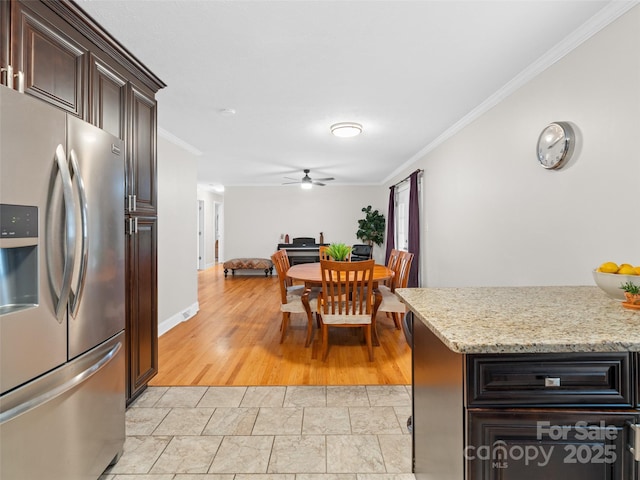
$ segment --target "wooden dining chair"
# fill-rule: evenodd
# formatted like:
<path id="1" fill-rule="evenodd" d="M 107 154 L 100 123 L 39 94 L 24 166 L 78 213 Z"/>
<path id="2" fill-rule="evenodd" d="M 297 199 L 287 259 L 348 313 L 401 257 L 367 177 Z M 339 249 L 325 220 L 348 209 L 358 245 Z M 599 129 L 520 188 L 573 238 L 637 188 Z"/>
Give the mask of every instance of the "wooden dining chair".
<path id="1" fill-rule="evenodd" d="M 328 254 L 327 255 L 328 246 L 324 245 L 326 246 L 319 246 L 319 256 L 320 260 L 330 260 L 330 258 Z"/>
<path id="2" fill-rule="evenodd" d="M 306 289 L 304 285 L 294 285 L 291 279 L 287 277 L 287 272 L 290 268 L 290 264 L 286 250 L 282 249 L 275 252 L 271 257 L 279 279 L 280 287 L 282 319 L 281 326 L 281 336 L 280 343 L 283 343 L 290 321 L 292 313 L 304 313 L 307 317 L 307 332 L 306 336 L 305 347 L 310 346 L 313 333 L 313 313 L 317 308 L 317 292 L 309 290 L 303 302 L 303 295 Z M 304 305 L 304 301 L 308 301 L 308 307 Z"/>
<path id="3" fill-rule="evenodd" d="M 321 260 L 322 289 L 318 296 L 317 303 L 317 309 L 320 317 L 322 336 L 322 361 L 326 360 L 328 352 L 328 333 L 329 327 L 362 327 L 364 334 L 368 352 L 369 360 L 373 362 L 372 324 L 382 299 L 378 290 L 373 288 L 374 260 L 370 260 L 358 262 L 339 262 L 328 260 Z"/>
<path id="4" fill-rule="evenodd" d="M 378 311 L 384 312 L 392 316 L 397 329 L 401 329 L 402 316 L 407 310 L 406 306 L 395 294 L 395 288 L 406 288 L 414 254 L 409 252 L 402 251 L 398 251 L 397 259 L 394 265 L 394 277 L 391 287 L 385 285 L 378 287 L 382 296 L 382 301 Z"/>

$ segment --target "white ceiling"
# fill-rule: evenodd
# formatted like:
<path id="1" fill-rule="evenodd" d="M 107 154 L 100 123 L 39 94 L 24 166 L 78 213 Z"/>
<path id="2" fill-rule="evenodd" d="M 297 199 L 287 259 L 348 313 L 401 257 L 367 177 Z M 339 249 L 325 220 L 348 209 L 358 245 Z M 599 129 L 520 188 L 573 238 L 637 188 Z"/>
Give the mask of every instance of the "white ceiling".
<path id="1" fill-rule="evenodd" d="M 198 182 L 207 185 L 281 185 L 285 176 L 301 178 L 303 168 L 310 168 L 312 177 L 335 177 L 334 185 L 381 184 L 413 160 L 552 63 L 628 8 L 631 2 L 583 0 L 422 1 L 308 0 L 255 1 L 185 0 L 75 0 L 169 86 L 158 93 L 160 135 L 199 153 Z M 361 122 L 365 130 L 359 138 L 341 139 L 330 136 L 329 125 L 343 121 Z M 222 109 L 235 109 L 235 115 L 221 115 Z"/>

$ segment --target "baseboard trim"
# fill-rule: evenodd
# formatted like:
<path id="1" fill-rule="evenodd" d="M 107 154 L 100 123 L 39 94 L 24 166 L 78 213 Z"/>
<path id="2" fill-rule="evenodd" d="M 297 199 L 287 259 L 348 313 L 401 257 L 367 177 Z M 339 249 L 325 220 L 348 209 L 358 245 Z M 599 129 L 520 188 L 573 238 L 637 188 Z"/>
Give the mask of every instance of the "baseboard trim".
<path id="1" fill-rule="evenodd" d="M 166 333 L 182 322 L 186 321 L 193 317 L 199 310 L 199 303 L 195 301 L 192 305 L 178 313 L 163 321 L 158 323 L 158 337 L 159 337 Z"/>

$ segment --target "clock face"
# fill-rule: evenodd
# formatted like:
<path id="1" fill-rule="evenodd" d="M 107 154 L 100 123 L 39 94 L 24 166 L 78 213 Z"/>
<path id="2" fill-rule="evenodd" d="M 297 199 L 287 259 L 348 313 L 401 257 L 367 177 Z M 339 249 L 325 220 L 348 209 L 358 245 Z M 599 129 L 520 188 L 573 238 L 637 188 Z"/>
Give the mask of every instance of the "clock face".
<path id="1" fill-rule="evenodd" d="M 559 168 L 568 159 L 572 152 L 574 139 L 572 130 L 570 126 L 564 122 L 550 123 L 542 132 L 539 137 L 537 147 L 537 157 L 540 164 L 545 168 L 550 169 Z"/>

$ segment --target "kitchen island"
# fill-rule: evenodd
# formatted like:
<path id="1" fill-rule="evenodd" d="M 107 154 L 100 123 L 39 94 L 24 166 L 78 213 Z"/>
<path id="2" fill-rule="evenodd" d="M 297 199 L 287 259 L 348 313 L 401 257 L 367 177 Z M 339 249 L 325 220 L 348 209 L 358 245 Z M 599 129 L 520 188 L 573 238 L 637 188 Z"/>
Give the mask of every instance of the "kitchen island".
<path id="1" fill-rule="evenodd" d="M 500 479 L 504 480 L 551 479 L 573 480 L 622 479 L 637 480 L 640 455 L 640 404 L 638 380 L 640 341 L 640 312 L 624 309 L 618 301 L 610 299 L 598 287 L 501 287 L 397 289 L 397 293 L 413 313 L 413 402 L 414 470 L 418 480 Z"/>

